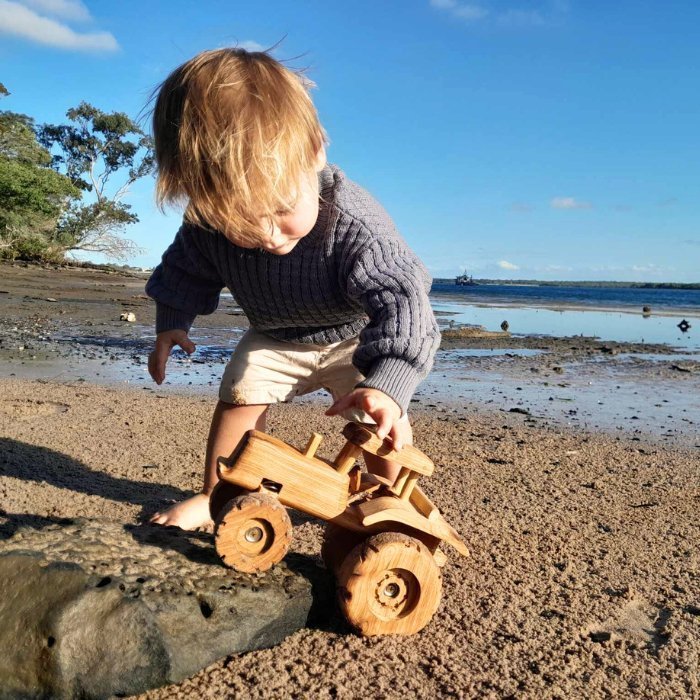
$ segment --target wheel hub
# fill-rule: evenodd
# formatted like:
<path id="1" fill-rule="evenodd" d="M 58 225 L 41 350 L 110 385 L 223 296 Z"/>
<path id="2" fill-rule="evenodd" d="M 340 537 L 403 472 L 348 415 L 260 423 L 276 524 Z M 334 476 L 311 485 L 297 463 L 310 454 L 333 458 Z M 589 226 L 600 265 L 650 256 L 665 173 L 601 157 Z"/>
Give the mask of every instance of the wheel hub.
<path id="1" fill-rule="evenodd" d="M 247 542 L 253 543 L 257 543 L 262 539 L 263 535 L 263 530 L 258 525 L 251 527 L 245 532 L 245 538 Z"/>
<path id="2" fill-rule="evenodd" d="M 249 556 L 256 556 L 264 552 L 274 538 L 273 532 L 269 523 L 263 519 L 251 518 L 242 523 L 239 529 L 237 538 L 240 551 Z"/>
<path id="3" fill-rule="evenodd" d="M 392 583 L 387 584 L 382 594 L 388 598 L 395 598 L 399 595 L 400 589 L 399 585 L 394 582 L 390 582 Z"/>
<path id="4" fill-rule="evenodd" d="M 377 580 L 375 588 L 375 598 L 385 612 L 392 614 L 400 614 L 409 601 L 410 593 L 410 582 L 401 570 L 396 569 L 383 572 L 385 573 Z"/>

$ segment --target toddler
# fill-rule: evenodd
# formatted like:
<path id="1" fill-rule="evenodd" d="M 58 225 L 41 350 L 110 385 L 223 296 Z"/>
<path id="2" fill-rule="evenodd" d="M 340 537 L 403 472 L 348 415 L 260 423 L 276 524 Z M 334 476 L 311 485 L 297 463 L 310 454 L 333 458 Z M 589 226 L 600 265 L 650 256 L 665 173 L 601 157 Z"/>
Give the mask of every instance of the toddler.
<path id="1" fill-rule="evenodd" d="M 177 345 L 189 354 L 196 348 L 187 335 L 197 315 L 215 311 L 222 288 L 227 287 L 250 321 L 223 374 L 207 444 L 202 492 L 153 516 L 152 522 L 192 529 L 209 522 L 208 497 L 217 481 L 216 458 L 230 455 L 248 429 L 264 430 L 268 406 L 324 387 L 335 401 L 326 413 L 377 425 L 378 436 L 391 438 L 397 449 L 413 440 L 406 410 L 418 383 L 429 371 L 440 336 L 428 299 L 431 278 L 378 202 L 334 165 L 326 164 L 325 135 L 303 78 L 264 53 L 227 48 L 203 52 L 176 69 L 159 88 L 153 115 L 159 203 L 184 203 L 184 222 L 146 285 L 147 293 L 157 302 L 156 343 L 147 363 L 153 380 L 160 385 L 171 349 Z M 392 482 L 399 465 L 368 454 L 367 470 Z"/>

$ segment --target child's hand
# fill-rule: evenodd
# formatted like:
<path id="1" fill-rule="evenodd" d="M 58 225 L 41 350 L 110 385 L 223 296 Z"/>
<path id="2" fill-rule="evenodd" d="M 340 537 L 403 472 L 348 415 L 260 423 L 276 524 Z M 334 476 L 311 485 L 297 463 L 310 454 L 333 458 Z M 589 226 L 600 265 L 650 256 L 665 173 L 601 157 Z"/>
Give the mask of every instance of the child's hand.
<path id="1" fill-rule="evenodd" d="M 388 435 L 394 443 L 394 449 L 399 450 L 405 445 L 412 443 L 412 435 L 409 420 L 401 420 L 402 411 L 398 404 L 386 394 L 379 390 L 370 388 L 357 388 L 339 399 L 325 412 L 328 416 L 337 415 L 350 408 L 363 409 L 377 424 L 377 436 L 382 440 Z"/>
<path id="2" fill-rule="evenodd" d="M 188 354 L 194 352 L 196 346 L 189 338 L 187 332 L 183 330 L 176 329 L 158 333 L 156 337 L 155 349 L 149 354 L 148 363 L 148 370 L 150 375 L 155 382 L 160 385 L 165 377 L 165 367 L 171 351 L 173 347 L 177 345 Z"/>

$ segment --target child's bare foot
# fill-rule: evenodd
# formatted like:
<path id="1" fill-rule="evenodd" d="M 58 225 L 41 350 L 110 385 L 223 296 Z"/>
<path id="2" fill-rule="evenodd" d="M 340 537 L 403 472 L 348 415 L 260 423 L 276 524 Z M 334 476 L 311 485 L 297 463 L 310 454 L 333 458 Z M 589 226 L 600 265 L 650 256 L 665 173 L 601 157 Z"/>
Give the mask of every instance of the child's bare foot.
<path id="1" fill-rule="evenodd" d="M 209 510 L 209 494 L 199 493 L 179 503 L 177 503 L 164 511 L 155 513 L 149 520 L 150 523 L 168 526 L 176 526 L 186 530 L 191 530 L 211 525 L 211 520 Z"/>

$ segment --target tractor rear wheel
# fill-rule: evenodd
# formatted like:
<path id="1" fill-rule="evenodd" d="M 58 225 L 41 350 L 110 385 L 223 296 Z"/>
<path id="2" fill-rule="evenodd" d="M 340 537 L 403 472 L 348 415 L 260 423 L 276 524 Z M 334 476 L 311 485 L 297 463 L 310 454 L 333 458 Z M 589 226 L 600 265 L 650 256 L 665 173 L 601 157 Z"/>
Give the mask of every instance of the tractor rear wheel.
<path id="1" fill-rule="evenodd" d="M 420 631 L 432 618 L 440 602 L 442 585 L 440 572 L 430 552 L 422 542 L 405 534 L 389 532 L 372 536 L 357 546 L 347 555 L 337 574 L 339 604 L 348 621 L 364 636 L 384 635 L 408 635 Z"/>

